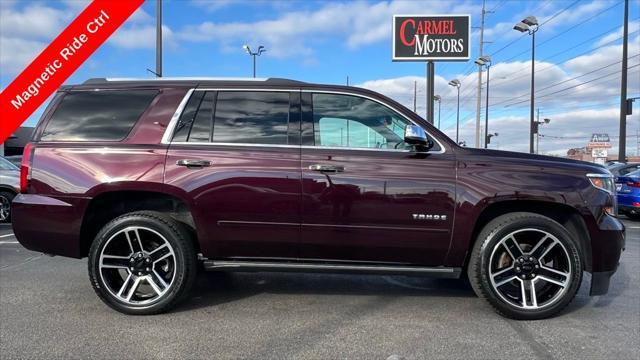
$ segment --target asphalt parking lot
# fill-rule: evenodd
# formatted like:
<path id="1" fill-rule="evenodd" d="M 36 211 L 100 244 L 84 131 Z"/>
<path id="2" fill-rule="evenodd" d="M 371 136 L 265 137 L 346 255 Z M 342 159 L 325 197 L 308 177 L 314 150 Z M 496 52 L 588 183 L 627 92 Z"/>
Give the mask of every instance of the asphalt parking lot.
<path id="1" fill-rule="evenodd" d="M 15 241 L 9 225 L 0 225 L 0 355 L 2 359 L 25 358 L 95 358 L 106 359 L 157 358 L 175 359 L 182 358 L 351 358 L 386 359 L 393 355 L 397 358 L 474 358 L 637 359 L 640 348 L 640 222 L 624 221 L 627 226 L 627 248 L 607 296 L 589 297 L 586 278 L 574 302 L 559 316 L 548 320 L 527 322 L 507 320 L 494 313 L 463 281 L 389 276 L 320 275 L 267 273 L 255 274 L 209 274 L 200 276 L 192 298 L 170 313 L 156 316 L 138 317 L 121 315 L 104 305 L 93 292 L 87 277 L 86 261 L 47 256 L 25 250 Z"/>

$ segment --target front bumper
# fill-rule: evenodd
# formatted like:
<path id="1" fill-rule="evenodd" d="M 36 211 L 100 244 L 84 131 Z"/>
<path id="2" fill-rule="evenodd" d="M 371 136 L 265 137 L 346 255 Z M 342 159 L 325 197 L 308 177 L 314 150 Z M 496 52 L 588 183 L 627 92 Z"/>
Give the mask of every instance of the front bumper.
<path id="1" fill-rule="evenodd" d="M 625 227 L 618 219 L 612 216 L 604 215 L 594 228 L 590 229 L 592 253 L 592 265 L 590 271 L 592 275 L 590 295 L 594 296 L 607 294 L 611 277 L 616 271 L 619 264 L 620 257 L 625 248 Z"/>

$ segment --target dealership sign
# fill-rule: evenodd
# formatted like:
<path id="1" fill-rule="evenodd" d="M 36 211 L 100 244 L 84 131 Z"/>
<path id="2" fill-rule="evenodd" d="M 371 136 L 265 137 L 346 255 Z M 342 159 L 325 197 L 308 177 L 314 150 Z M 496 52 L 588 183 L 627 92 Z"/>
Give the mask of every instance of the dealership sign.
<path id="1" fill-rule="evenodd" d="M 470 15 L 393 15 L 393 61 L 436 61 L 440 60 L 455 61 L 464 61 L 469 60 L 470 52 Z"/>
<path id="2" fill-rule="evenodd" d="M 588 148 L 594 149 L 595 148 L 611 148 L 612 146 L 610 143 L 610 139 L 608 134 L 605 134 L 601 133 L 597 134 L 593 133 L 590 141 L 588 144 Z"/>

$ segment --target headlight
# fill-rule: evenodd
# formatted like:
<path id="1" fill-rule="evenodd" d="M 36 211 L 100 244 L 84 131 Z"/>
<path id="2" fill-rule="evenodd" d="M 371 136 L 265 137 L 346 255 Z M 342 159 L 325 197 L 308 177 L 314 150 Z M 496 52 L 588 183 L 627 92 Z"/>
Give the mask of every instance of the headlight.
<path id="1" fill-rule="evenodd" d="M 615 187 L 612 174 L 595 174 L 586 174 L 589 180 L 593 186 L 606 192 L 610 194 L 615 194 Z"/>
<path id="2" fill-rule="evenodd" d="M 605 192 L 609 195 L 609 203 L 603 207 L 603 211 L 609 215 L 616 216 L 617 212 L 616 190 L 614 180 L 612 174 L 604 174 L 594 173 L 592 174 L 588 174 L 586 175 L 589 180 L 593 186 Z"/>

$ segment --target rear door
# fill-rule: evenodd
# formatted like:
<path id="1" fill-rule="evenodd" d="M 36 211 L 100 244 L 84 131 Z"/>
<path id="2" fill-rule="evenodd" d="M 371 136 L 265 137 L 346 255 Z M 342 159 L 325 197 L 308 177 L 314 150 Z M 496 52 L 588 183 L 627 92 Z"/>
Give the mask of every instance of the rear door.
<path id="1" fill-rule="evenodd" d="M 261 91 L 215 90 L 193 91 L 176 126 L 168 152 L 166 163 L 165 182 L 191 200 L 198 234 L 201 239 L 204 255 L 210 258 L 297 258 L 300 226 L 300 207 L 301 193 L 299 132 L 300 128 L 299 91 Z"/>
<path id="2" fill-rule="evenodd" d="M 455 157 L 438 144 L 428 154 L 419 154 L 411 151 L 403 142 L 405 125 L 412 123 L 399 113 L 372 99 L 347 94 L 303 92 L 303 139 L 302 156 L 303 206 L 300 258 L 342 261 L 441 265 L 449 247 L 453 222 L 455 191 Z"/>

